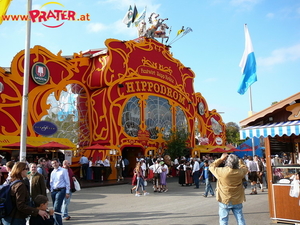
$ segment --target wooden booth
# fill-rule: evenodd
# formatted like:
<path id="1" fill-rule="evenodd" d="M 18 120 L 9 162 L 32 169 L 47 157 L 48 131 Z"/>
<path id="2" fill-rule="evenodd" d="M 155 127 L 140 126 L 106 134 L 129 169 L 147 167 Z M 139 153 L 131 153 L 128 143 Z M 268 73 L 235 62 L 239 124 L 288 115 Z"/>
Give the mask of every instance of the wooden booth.
<path id="1" fill-rule="evenodd" d="M 265 150 L 267 166 L 267 176 L 269 201 L 270 217 L 274 222 L 295 223 L 300 223 L 300 198 L 292 197 L 290 195 L 291 183 L 294 175 L 300 172 L 300 154 L 299 150 L 300 144 L 300 92 L 267 108 L 240 122 L 241 129 L 240 132 L 241 139 L 264 136 L 265 146 Z"/>

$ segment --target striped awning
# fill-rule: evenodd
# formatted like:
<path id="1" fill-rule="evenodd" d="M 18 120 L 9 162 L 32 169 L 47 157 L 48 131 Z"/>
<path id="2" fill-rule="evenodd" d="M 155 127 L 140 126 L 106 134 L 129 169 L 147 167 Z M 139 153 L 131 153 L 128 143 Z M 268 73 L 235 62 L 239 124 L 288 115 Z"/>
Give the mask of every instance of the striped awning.
<path id="1" fill-rule="evenodd" d="M 243 139 L 255 137 L 259 137 L 261 136 L 266 137 L 270 136 L 273 137 L 277 135 L 280 136 L 286 135 L 289 136 L 292 134 L 299 135 L 300 133 L 300 120 L 294 120 L 296 121 L 281 122 L 256 126 L 251 126 L 243 128 L 240 131 L 240 138 Z"/>

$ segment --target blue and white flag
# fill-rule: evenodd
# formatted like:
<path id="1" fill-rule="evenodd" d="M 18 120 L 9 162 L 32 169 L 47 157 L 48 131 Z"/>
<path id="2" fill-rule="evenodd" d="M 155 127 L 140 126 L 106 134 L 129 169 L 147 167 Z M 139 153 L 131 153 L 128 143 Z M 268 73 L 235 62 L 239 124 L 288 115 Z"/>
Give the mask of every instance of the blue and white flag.
<path id="1" fill-rule="evenodd" d="M 123 23 L 127 25 L 128 29 L 132 23 L 133 13 L 133 11 L 131 6 L 131 4 L 127 13 L 126 13 L 123 19 Z"/>
<path id="2" fill-rule="evenodd" d="M 253 48 L 250 36 L 248 30 L 246 23 L 244 27 L 245 35 L 245 48 L 242 59 L 241 60 L 239 65 L 242 69 L 242 78 L 239 87 L 238 91 L 242 96 L 252 84 L 257 81 L 256 68 L 256 62 Z"/>
<path id="3" fill-rule="evenodd" d="M 137 15 L 135 19 L 134 24 L 136 27 L 138 26 L 140 22 L 145 21 L 146 13 L 146 6 L 142 13 Z"/>

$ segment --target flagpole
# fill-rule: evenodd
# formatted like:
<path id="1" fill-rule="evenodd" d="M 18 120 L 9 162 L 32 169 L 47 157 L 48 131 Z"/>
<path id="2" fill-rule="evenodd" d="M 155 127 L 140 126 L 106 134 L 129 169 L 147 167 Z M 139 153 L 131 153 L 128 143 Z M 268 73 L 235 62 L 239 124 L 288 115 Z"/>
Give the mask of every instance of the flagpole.
<path id="1" fill-rule="evenodd" d="M 28 95 L 29 77 L 30 57 L 30 45 L 31 25 L 31 20 L 27 20 L 26 29 L 25 47 L 24 58 L 24 65 L 23 86 L 22 107 L 21 125 L 21 129 L 20 148 L 20 153 L 19 157 L 21 162 L 26 162 L 26 146 L 27 134 L 28 114 Z M 28 0 L 27 9 L 27 13 L 29 17 L 29 11 L 31 11 L 32 5 L 32 0 Z"/>

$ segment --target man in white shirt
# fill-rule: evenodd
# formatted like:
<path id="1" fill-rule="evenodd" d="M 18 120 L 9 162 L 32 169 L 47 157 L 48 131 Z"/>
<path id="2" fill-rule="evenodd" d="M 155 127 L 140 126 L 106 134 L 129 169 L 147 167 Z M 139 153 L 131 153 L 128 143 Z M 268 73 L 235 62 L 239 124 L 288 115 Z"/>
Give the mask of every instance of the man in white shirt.
<path id="1" fill-rule="evenodd" d="M 199 189 L 199 183 L 200 171 L 200 167 L 199 163 L 196 158 L 193 158 L 193 163 L 194 161 L 192 173 L 194 182 L 196 186 L 195 189 Z"/>
<path id="2" fill-rule="evenodd" d="M 249 194 L 252 195 L 257 194 L 257 181 L 258 177 L 257 174 L 258 170 L 258 166 L 256 162 L 253 161 L 253 157 L 251 156 L 249 156 L 248 159 L 249 160 L 247 164 L 248 169 L 249 173 L 248 172 L 248 177 L 251 183 L 252 192 Z"/>
<path id="3" fill-rule="evenodd" d="M 110 157 L 108 156 L 106 156 L 105 161 L 104 159 L 103 164 L 105 168 L 105 175 L 104 180 L 107 180 L 108 178 L 111 173 L 110 161 Z"/>
<path id="4" fill-rule="evenodd" d="M 59 160 L 57 159 L 52 159 L 51 164 L 54 169 L 51 173 L 50 178 L 50 188 L 54 211 L 54 218 L 56 222 L 58 225 L 62 225 L 62 220 L 61 209 L 64 198 L 69 198 L 70 196 L 70 182 L 68 172 L 69 171 L 65 169 L 61 167 L 60 168 Z"/>
<path id="5" fill-rule="evenodd" d="M 82 168 L 83 179 L 87 180 L 85 179 L 87 179 L 87 172 L 89 165 L 89 161 L 87 157 L 83 155 L 82 156 L 80 159 L 79 163 L 81 164 Z"/>
<path id="6" fill-rule="evenodd" d="M 154 192 L 158 192 L 162 191 L 160 189 L 160 176 L 161 170 L 160 161 L 155 159 L 154 160 L 153 159 L 154 163 L 154 164 L 149 167 L 149 169 L 153 171 L 153 186 Z"/>

